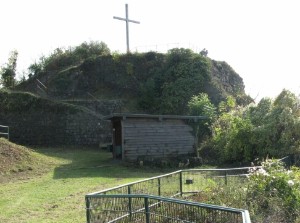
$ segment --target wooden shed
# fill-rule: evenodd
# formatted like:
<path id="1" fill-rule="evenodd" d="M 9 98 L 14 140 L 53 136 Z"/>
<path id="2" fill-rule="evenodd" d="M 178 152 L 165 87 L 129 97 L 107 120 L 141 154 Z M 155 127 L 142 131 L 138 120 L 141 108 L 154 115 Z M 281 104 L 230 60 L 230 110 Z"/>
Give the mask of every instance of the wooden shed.
<path id="1" fill-rule="evenodd" d="M 205 119 L 201 116 L 186 116 L 164 115 L 132 114 L 114 114 L 104 118 L 107 120 L 111 120 L 112 130 L 113 158 L 120 159 L 127 161 L 136 161 L 141 157 L 165 158 L 176 157 L 182 155 L 195 154 L 195 146 L 196 140 L 192 128 L 190 124 L 200 119 Z"/>

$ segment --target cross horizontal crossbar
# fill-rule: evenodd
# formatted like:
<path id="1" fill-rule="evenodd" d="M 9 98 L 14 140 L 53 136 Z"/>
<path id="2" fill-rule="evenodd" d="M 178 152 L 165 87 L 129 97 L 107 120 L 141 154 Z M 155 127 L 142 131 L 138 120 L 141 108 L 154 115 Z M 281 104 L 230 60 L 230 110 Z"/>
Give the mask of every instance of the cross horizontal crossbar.
<path id="1" fill-rule="evenodd" d="M 132 22 L 133 23 L 140 24 L 140 22 L 138 21 L 128 19 L 114 16 L 113 18 L 116 19 L 124 21 Z"/>

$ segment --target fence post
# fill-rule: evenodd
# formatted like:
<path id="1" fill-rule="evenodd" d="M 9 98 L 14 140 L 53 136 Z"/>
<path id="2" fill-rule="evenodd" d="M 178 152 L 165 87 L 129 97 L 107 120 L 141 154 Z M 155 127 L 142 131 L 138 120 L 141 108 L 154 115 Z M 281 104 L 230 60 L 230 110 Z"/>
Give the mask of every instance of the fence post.
<path id="1" fill-rule="evenodd" d="M 145 211 L 146 219 L 146 223 L 150 223 L 150 215 L 149 204 L 148 197 L 145 197 L 145 201 L 144 199 L 145 205 Z"/>
<path id="2" fill-rule="evenodd" d="M 129 219 L 132 220 L 132 199 L 133 198 L 129 197 L 129 202 L 128 200 L 129 204 L 128 202 L 129 208 Z M 128 189 L 128 193 L 130 196 L 131 192 L 131 188 L 129 184 Z"/>
<path id="3" fill-rule="evenodd" d="M 182 175 L 182 171 L 180 171 L 180 193 L 181 197 L 183 193 L 183 182 Z"/>
<path id="4" fill-rule="evenodd" d="M 161 196 L 161 182 L 159 177 L 158 180 L 158 196 Z"/>
<path id="5" fill-rule="evenodd" d="M 227 171 L 225 171 L 225 185 L 227 185 Z"/>
<path id="6" fill-rule="evenodd" d="M 90 202 L 88 197 L 85 197 L 86 203 L 86 213 L 87 223 L 90 223 Z"/>
<path id="7" fill-rule="evenodd" d="M 10 140 L 9 131 L 9 126 L 6 126 L 0 125 L 0 138 L 2 135 L 7 136 L 5 137 L 9 140 L 8 141 Z M 1 130 L 4 129 L 6 130 Z"/>

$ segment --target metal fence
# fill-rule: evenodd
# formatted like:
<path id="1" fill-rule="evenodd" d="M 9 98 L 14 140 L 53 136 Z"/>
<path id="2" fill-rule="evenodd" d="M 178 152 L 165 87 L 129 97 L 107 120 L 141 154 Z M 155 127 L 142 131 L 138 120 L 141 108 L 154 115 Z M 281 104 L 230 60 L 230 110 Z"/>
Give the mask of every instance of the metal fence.
<path id="1" fill-rule="evenodd" d="M 9 126 L 0 125 L 0 137 L 4 137 L 2 136 L 6 137 L 9 141 Z"/>
<path id="2" fill-rule="evenodd" d="M 167 198 L 149 195 L 109 195 L 99 194 L 97 195 L 87 195 L 86 198 L 87 207 L 90 213 L 87 217 L 88 222 L 102 223 L 107 222 L 140 222 L 153 223 L 158 222 L 162 223 L 167 222 L 195 222 L 228 223 L 250 223 L 250 218 L 247 210 L 238 209 L 187 201 L 171 198 Z"/>
<path id="3" fill-rule="evenodd" d="M 227 208 L 225 207 L 174 199 L 174 197 L 180 196 L 186 200 L 189 195 L 202 192 L 212 187 L 216 189 L 223 187 L 239 187 L 246 182 L 248 172 L 251 167 L 243 168 L 221 169 L 195 169 L 181 170 L 167 174 L 127 184 L 93 193 L 86 195 L 87 223 L 110 222 L 199 222 L 198 219 L 206 219 L 202 222 L 226 223 L 224 222 L 251 222 L 246 210 Z"/>

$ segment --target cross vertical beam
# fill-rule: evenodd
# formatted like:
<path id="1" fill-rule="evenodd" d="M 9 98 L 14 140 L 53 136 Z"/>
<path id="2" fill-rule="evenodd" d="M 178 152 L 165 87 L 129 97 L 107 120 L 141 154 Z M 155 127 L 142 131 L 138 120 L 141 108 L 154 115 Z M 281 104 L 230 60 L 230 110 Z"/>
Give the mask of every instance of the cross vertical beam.
<path id="1" fill-rule="evenodd" d="M 129 22 L 136 23 L 136 24 L 140 24 L 140 22 L 139 21 L 131 20 L 129 19 L 128 12 L 128 4 L 125 4 L 125 12 L 126 18 L 123 18 L 114 16 L 113 18 L 116 19 L 121 20 L 126 22 L 126 39 L 127 49 L 127 53 L 131 52 L 130 51 L 129 44 Z"/>

